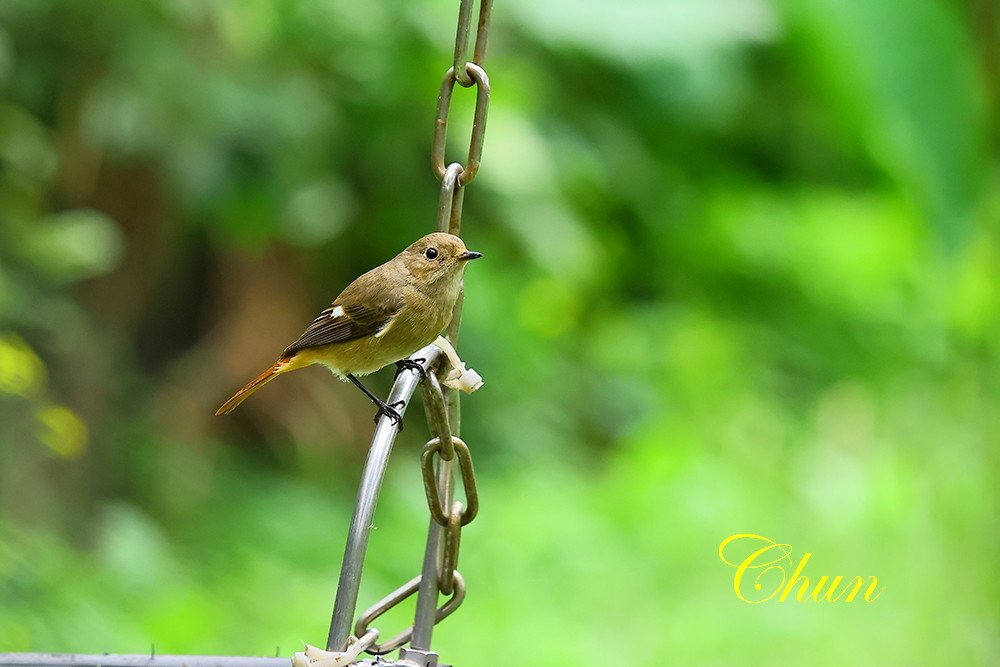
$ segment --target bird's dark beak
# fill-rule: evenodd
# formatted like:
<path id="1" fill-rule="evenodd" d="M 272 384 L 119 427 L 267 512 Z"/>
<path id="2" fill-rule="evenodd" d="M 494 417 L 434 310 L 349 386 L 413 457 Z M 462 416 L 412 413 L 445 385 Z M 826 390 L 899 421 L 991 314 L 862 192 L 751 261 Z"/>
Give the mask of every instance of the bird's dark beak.
<path id="1" fill-rule="evenodd" d="M 480 258 L 484 255 L 481 252 L 467 251 L 457 257 L 462 261 L 467 261 L 476 259 Z"/>

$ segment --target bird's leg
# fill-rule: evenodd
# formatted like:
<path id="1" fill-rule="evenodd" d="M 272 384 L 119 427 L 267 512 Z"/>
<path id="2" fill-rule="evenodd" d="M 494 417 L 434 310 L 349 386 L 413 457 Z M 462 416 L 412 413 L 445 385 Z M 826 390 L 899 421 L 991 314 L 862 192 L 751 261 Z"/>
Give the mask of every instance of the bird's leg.
<path id="1" fill-rule="evenodd" d="M 396 362 L 397 371 L 396 376 L 404 369 L 411 369 L 417 371 L 423 381 L 426 379 L 426 372 L 421 364 L 426 360 L 422 358 L 412 359 L 406 358 L 408 359 L 402 359 Z"/>
<path id="2" fill-rule="evenodd" d="M 401 432 L 402 428 L 402 418 L 395 408 L 395 406 L 404 406 L 405 402 L 399 401 L 390 405 L 381 400 L 369 390 L 352 374 L 349 373 L 345 376 L 356 386 L 377 406 L 378 410 L 374 421 L 377 422 L 380 416 L 384 415 L 388 416 L 393 423 Z"/>

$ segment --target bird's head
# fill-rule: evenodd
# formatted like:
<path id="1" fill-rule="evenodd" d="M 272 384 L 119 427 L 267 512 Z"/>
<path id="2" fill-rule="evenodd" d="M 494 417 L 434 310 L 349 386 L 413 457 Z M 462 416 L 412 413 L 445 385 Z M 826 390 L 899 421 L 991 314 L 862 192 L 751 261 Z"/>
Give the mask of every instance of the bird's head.
<path id="1" fill-rule="evenodd" d="M 418 284 L 432 284 L 444 279 L 459 279 L 469 261 L 482 257 L 481 253 L 468 250 L 460 237 L 448 233 L 436 232 L 420 238 L 401 253 L 400 257 L 411 275 Z"/>

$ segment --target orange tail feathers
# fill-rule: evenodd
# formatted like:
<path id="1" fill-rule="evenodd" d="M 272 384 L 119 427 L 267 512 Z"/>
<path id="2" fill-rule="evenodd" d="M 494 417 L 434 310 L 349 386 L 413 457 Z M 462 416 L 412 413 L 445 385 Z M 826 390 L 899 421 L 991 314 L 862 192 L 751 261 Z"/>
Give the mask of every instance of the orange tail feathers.
<path id="1" fill-rule="evenodd" d="M 216 411 L 215 415 L 218 416 L 229 414 L 251 395 L 255 391 L 279 375 L 289 370 L 293 370 L 296 367 L 289 363 L 291 359 L 279 359 L 273 366 L 248 383 L 238 391 L 230 398 Z"/>

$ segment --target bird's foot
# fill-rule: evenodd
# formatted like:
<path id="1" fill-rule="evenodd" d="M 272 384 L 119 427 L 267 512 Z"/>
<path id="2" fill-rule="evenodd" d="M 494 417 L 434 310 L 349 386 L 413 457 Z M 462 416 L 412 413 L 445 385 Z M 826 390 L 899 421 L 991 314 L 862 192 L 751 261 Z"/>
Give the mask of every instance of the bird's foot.
<path id="1" fill-rule="evenodd" d="M 426 379 L 426 372 L 422 364 L 426 360 L 422 358 L 418 358 L 416 359 L 402 359 L 396 362 L 397 371 L 396 375 L 398 376 L 401 371 L 405 369 L 411 369 L 417 371 L 422 381 Z"/>
<path id="2" fill-rule="evenodd" d="M 377 412 L 373 421 L 377 423 L 383 415 L 388 417 L 398 429 L 399 431 L 403 431 L 402 417 L 395 407 L 405 407 L 405 401 L 399 401 L 389 404 L 379 401 Z"/>

